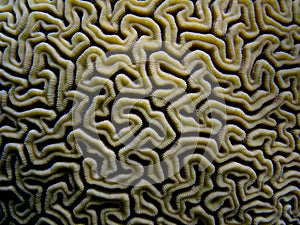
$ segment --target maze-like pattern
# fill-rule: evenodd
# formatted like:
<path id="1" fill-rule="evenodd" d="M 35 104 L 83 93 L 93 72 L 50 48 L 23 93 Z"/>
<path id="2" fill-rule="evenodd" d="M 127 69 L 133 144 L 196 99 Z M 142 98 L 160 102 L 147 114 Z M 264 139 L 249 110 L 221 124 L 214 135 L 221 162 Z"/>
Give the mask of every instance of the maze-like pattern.
<path id="1" fill-rule="evenodd" d="M 0 0 L 0 174 L 0 224 L 231 224 L 300 224 L 300 55 L 300 2 L 296 0 L 215 0 L 182 1 L 174 0 L 119 0 L 96 0 L 92 1 L 68 0 Z"/>

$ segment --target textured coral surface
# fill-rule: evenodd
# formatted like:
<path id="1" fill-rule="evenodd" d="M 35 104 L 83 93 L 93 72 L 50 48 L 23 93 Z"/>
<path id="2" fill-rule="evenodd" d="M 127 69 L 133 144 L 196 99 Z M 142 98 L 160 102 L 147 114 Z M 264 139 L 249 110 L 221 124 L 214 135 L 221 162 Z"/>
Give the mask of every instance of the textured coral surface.
<path id="1" fill-rule="evenodd" d="M 300 224 L 300 29 L 300 1 L 284 0 L 199 0 L 194 2 L 186 0 L 89 0 L 0 0 L 0 224 L 205 224 L 209 225 L 272 224 Z"/>

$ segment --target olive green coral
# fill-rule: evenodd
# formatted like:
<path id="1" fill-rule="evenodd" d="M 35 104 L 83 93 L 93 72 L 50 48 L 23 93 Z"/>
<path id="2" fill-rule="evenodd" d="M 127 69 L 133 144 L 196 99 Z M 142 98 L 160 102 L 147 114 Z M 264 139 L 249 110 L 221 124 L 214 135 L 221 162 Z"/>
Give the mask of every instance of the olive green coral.
<path id="1" fill-rule="evenodd" d="M 195 1 L 183 0 L 89 0 L 1 0 L 0 6 L 0 224 L 208 224 L 300 224 L 300 67 L 300 2 L 296 0 L 199 0 Z"/>

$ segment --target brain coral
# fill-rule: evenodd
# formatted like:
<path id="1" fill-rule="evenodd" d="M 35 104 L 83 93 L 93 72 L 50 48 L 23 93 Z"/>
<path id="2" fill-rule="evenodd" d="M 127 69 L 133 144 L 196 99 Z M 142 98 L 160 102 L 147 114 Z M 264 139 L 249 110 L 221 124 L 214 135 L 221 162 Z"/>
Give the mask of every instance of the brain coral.
<path id="1" fill-rule="evenodd" d="M 269 225 L 300 224 L 300 28 L 300 0 L 294 0 L 165 0 L 64 0 L 0 0 L 0 224 L 158 224 L 163 225 L 176 224 L 237 225 L 256 224 Z"/>

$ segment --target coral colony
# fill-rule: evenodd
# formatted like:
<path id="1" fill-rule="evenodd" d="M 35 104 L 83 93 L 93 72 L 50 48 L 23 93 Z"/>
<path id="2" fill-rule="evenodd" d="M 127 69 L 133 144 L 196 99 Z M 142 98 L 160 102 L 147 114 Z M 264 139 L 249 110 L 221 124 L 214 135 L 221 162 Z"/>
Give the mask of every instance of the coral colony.
<path id="1" fill-rule="evenodd" d="M 180 0 L 89 0 L 0 0 L 0 224 L 59 224 L 94 225 L 98 224 L 223 225 L 285 225 L 300 225 L 300 220 L 300 31 L 300 2 L 289 0 L 200 0 L 196 1 Z"/>

